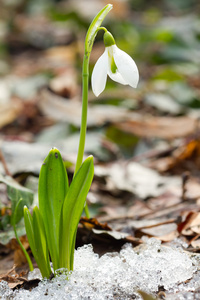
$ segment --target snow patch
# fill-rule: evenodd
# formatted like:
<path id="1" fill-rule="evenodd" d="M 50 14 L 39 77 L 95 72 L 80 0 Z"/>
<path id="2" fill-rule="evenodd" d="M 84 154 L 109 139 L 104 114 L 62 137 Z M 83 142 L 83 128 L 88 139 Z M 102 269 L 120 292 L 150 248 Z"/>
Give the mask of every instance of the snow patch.
<path id="1" fill-rule="evenodd" d="M 86 245 L 75 251 L 75 260 L 74 271 L 68 277 L 66 281 L 66 271 L 52 280 L 44 280 L 39 283 L 39 286 L 29 291 L 25 290 L 13 291 L 9 289 L 6 282 L 0 282 L 0 293 L 1 299 L 7 299 L 23 300 L 27 299 L 32 300 L 38 299 L 43 300 L 58 299 L 83 300 L 90 299 L 94 300 L 117 299 L 141 299 L 137 292 L 138 289 L 151 293 L 157 292 L 161 288 L 170 291 L 175 291 L 179 289 L 177 285 L 191 278 L 196 270 L 196 267 L 190 257 L 179 247 L 162 246 L 160 240 L 144 238 L 145 244 L 135 248 L 127 243 L 119 253 L 108 253 L 100 257 L 94 253 L 91 245 Z M 35 278 L 37 274 L 32 274 Z"/>

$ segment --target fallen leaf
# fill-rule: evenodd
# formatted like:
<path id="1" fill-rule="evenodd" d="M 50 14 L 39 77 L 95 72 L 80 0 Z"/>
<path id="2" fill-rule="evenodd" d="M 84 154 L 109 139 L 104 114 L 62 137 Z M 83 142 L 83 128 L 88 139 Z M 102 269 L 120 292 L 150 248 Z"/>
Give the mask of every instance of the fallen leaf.
<path id="1" fill-rule="evenodd" d="M 106 186 L 107 190 L 112 191 L 116 193 L 120 190 L 127 191 L 133 193 L 139 197 L 143 199 L 152 196 L 158 196 L 164 193 L 169 189 L 173 187 L 181 188 L 181 182 L 180 178 L 173 176 L 168 177 L 166 176 L 162 176 L 154 170 L 143 166 L 139 163 L 122 161 L 118 161 L 118 162 L 110 164 L 107 166 L 95 166 L 95 174 L 96 176 L 105 178 L 106 182 Z"/>
<path id="2" fill-rule="evenodd" d="M 15 263 L 16 267 L 20 267 L 26 263 L 27 263 L 27 260 L 22 250 L 19 245 L 18 243 L 17 247 L 14 252 L 14 265 Z M 29 248 L 29 244 L 26 236 L 22 236 L 21 235 L 20 240 L 26 250 Z"/>
<path id="3" fill-rule="evenodd" d="M 63 97 L 69 99 L 76 97 L 78 94 L 79 96 L 79 89 L 77 83 L 77 75 L 74 69 L 72 68 L 68 68 L 66 71 L 52 79 L 49 83 L 49 87 L 52 91 L 58 95 Z"/>
<path id="4" fill-rule="evenodd" d="M 156 94 L 148 93 L 145 97 L 145 101 L 147 104 L 157 108 L 158 110 L 162 112 L 166 112 L 175 115 L 179 114 L 183 111 L 183 107 L 179 104 L 170 96 L 165 94 L 157 93 Z"/>
<path id="5" fill-rule="evenodd" d="M 197 203 L 199 201 L 200 197 L 200 182 L 199 178 L 192 177 L 190 176 L 186 183 L 185 188 L 185 198 L 188 199 L 197 199 Z"/>
<path id="6" fill-rule="evenodd" d="M 121 232 L 114 231 L 110 231 L 93 229 L 91 230 L 96 234 L 106 234 L 112 237 L 117 240 L 119 240 L 127 238 L 129 235 L 129 234 Z"/>
<path id="7" fill-rule="evenodd" d="M 196 239 L 191 241 L 190 243 L 192 247 L 196 249 L 200 249 L 200 238 L 198 238 Z"/>
<path id="8" fill-rule="evenodd" d="M 155 237 L 158 239 L 162 241 L 163 242 L 171 242 L 175 240 L 175 239 L 179 237 L 179 234 L 177 230 L 174 230 L 166 234 L 159 236 Z"/>
<path id="9" fill-rule="evenodd" d="M 191 171 L 189 172 L 193 173 L 197 172 L 200 168 L 200 138 L 195 138 L 197 139 L 190 139 L 190 141 L 181 142 L 180 146 L 176 147 L 167 153 L 167 150 L 166 152 L 166 156 L 160 158 L 155 156 L 149 164 L 151 167 L 163 173 L 169 171 L 178 174 L 182 173 L 186 171 Z"/>
<path id="10" fill-rule="evenodd" d="M 47 116 L 57 121 L 64 121 L 72 124 L 79 127 L 80 126 L 81 112 L 81 106 L 80 95 L 78 94 L 66 101 L 66 98 L 59 97 L 59 96 L 46 89 L 42 89 L 40 92 L 40 101 L 38 104 L 42 112 Z M 104 106 L 100 105 L 90 106 L 89 104 L 88 111 L 88 118 L 87 122 L 88 126 L 98 126 L 106 123 L 107 122 L 115 122 L 123 120 L 127 120 L 127 117 L 131 118 L 127 108 L 117 107 L 110 105 L 106 105 L 106 110 Z"/>
<path id="11" fill-rule="evenodd" d="M 74 61 L 76 57 L 78 50 L 79 52 L 79 47 L 78 43 L 74 42 L 69 45 L 65 46 L 55 46 L 48 49 L 44 51 L 44 58 L 50 61 L 50 62 L 54 62 L 58 64 L 58 61 L 65 62 L 72 64 Z"/>
<path id="12" fill-rule="evenodd" d="M 1 128 L 11 123 L 20 115 L 23 108 L 22 101 L 16 98 L 11 98 L 9 102 L 4 104 L 0 104 L 0 128 Z"/>
<path id="13" fill-rule="evenodd" d="M 156 298 L 151 295 L 146 293 L 146 292 L 140 290 L 136 291 L 140 294 L 143 300 L 156 300 Z"/>
<path id="14" fill-rule="evenodd" d="M 8 168 L 12 175 L 29 172 L 39 175 L 40 169 L 45 157 L 49 151 L 53 144 L 46 143 L 42 144 L 43 143 L 28 143 L 20 141 L 3 141 L 1 144 L 1 149 L 8 167 Z M 58 145 L 58 147 L 62 153 L 68 153 L 68 154 L 63 155 L 63 159 L 64 158 L 69 161 L 75 162 L 75 155 L 69 155 L 67 145 L 65 146 L 62 145 L 62 150 Z M 0 164 L 0 173 L 3 173 L 3 168 L 2 170 Z"/>
<path id="15" fill-rule="evenodd" d="M 187 236 L 188 235 L 200 234 L 200 213 L 198 212 L 189 212 L 186 217 L 185 221 L 179 224 L 178 229 L 178 231 L 182 234 Z"/>
<path id="16" fill-rule="evenodd" d="M 85 217 L 82 217 L 80 220 L 80 224 L 81 224 L 86 228 L 91 229 L 89 230 L 94 229 L 110 231 L 112 230 L 111 227 L 109 227 L 107 223 L 101 223 L 95 218 L 91 218 L 89 219 Z"/>
<path id="17" fill-rule="evenodd" d="M 189 170 L 187 169 L 192 170 L 192 169 L 194 165 L 195 169 L 199 169 L 200 167 L 200 140 L 196 139 L 197 140 L 192 140 L 187 144 L 175 150 L 172 154 L 172 158 L 173 158 L 170 164 L 169 165 L 167 170 L 171 170 L 176 169 L 182 167 L 182 169 Z M 191 162 L 191 166 L 189 165 L 189 161 Z"/>
<path id="18" fill-rule="evenodd" d="M 14 275 L 7 274 L 3 275 L 0 276 L 0 281 L 6 281 L 8 284 L 9 288 L 11 288 L 13 290 L 21 288 L 28 290 L 30 290 L 38 285 L 41 280 L 39 279 L 28 280 L 25 278 L 20 276 L 16 273 L 14 273 Z"/>
<path id="19" fill-rule="evenodd" d="M 144 235 L 157 238 L 162 241 L 171 241 L 179 235 L 178 231 L 177 230 L 177 223 L 176 225 L 177 220 L 175 219 L 161 219 L 155 220 L 149 219 L 151 220 L 144 220 L 139 222 L 135 221 L 135 236 L 140 237 Z"/>
<path id="20" fill-rule="evenodd" d="M 11 202 L 11 208 L 12 212 L 11 217 L 11 224 L 12 222 L 12 217 L 17 203 L 22 197 L 23 201 L 20 206 L 19 209 L 18 214 L 16 218 L 16 224 L 20 221 L 23 215 L 23 212 L 20 213 L 20 207 L 22 207 L 26 204 L 29 208 L 33 201 L 33 192 L 30 190 L 21 185 L 15 180 L 12 177 L 8 176 L 4 176 L 0 174 L 0 182 L 5 184 L 7 188 L 7 193 L 8 197 Z"/>
<path id="21" fill-rule="evenodd" d="M 115 126 L 125 131 L 136 135 L 142 137 L 151 137 L 155 138 L 155 137 L 172 140 L 173 139 L 187 136 L 194 133 L 196 126 L 196 120 L 185 116 L 183 117 L 156 117 L 148 115 L 143 115 L 139 118 L 134 120 L 118 123 L 115 123 Z"/>

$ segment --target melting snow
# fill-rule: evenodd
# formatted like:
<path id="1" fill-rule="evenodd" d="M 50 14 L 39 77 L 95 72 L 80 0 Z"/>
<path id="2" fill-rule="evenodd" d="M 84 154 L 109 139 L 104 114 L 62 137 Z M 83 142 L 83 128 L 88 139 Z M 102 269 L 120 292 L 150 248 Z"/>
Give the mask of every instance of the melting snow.
<path id="1" fill-rule="evenodd" d="M 94 300 L 117 299 L 141 299 L 137 292 L 139 289 L 152 294 L 163 288 L 171 294 L 169 299 L 193 299 L 187 291 L 196 289 L 200 284 L 200 277 L 194 262 L 180 247 L 174 246 L 161 246 L 160 240 L 144 238 L 145 244 L 140 247 L 133 249 L 131 245 L 126 244 L 120 253 L 108 253 L 100 257 L 94 253 L 91 245 L 86 245 L 75 251 L 75 261 L 74 270 L 70 275 L 67 281 L 65 272 L 50 281 L 44 280 L 39 283 L 39 286 L 29 291 L 21 289 L 17 291 L 10 290 L 6 282 L 0 282 L 0 299 L 31 300 L 39 299 L 41 300 L 58 299 L 83 300 L 90 299 Z M 193 277 L 188 285 L 182 282 Z M 176 292 L 179 292 L 181 298 L 177 295 L 173 298 Z M 28 275 L 35 278 L 36 274 L 35 273 Z"/>

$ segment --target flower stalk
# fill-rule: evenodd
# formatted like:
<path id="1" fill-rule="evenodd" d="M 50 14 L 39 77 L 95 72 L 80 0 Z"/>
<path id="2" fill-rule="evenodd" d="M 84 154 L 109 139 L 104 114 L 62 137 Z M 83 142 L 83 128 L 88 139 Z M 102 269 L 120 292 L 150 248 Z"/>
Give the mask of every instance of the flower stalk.
<path id="1" fill-rule="evenodd" d="M 97 15 L 92 22 L 90 26 L 86 35 L 85 42 L 85 46 L 83 62 L 82 71 L 82 113 L 81 120 L 80 135 L 78 151 L 77 159 L 75 169 L 74 176 L 75 176 L 81 165 L 83 160 L 85 145 L 86 136 L 87 128 L 87 122 L 88 100 L 88 95 L 89 73 L 89 64 L 90 54 L 92 50 L 93 44 L 97 33 L 101 27 L 100 27 L 103 20 L 111 9 L 113 5 L 109 4 L 103 8 Z M 84 208 L 86 216 L 86 217 L 90 217 L 88 208 L 87 203 L 86 203 Z"/>
<path id="2" fill-rule="evenodd" d="M 77 158 L 74 175 L 76 174 L 82 163 L 84 152 L 87 127 L 87 120 L 88 98 L 88 94 L 89 72 L 89 62 L 90 56 L 95 38 L 97 33 L 100 29 L 102 29 L 107 30 L 103 27 L 100 27 L 102 22 L 106 16 L 112 8 L 112 4 L 108 4 L 101 10 L 93 20 L 87 32 L 85 40 L 85 45 L 83 62 L 82 71 L 82 115 L 81 120 L 80 135 L 78 153 Z"/>

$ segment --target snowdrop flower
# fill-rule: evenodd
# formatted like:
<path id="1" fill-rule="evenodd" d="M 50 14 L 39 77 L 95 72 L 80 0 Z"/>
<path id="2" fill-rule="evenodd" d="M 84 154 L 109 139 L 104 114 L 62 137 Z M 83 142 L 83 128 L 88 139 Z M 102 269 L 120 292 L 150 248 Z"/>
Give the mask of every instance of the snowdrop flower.
<path id="1" fill-rule="evenodd" d="M 114 38 L 110 32 L 106 31 L 104 34 L 104 38 L 105 50 L 103 54 L 97 61 L 94 67 L 91 80 L 92 88 L 94 94 L 98 97 L 100 93 L 104 90 L 106 85 L 107 75 L 113 80 L 124 85 L 129 85 L 134 88 L 136 88 L 139 80 L 139 74 L 138 69 L 134 61 L 128 54 L 121 50 L 116 46 Z"/>

